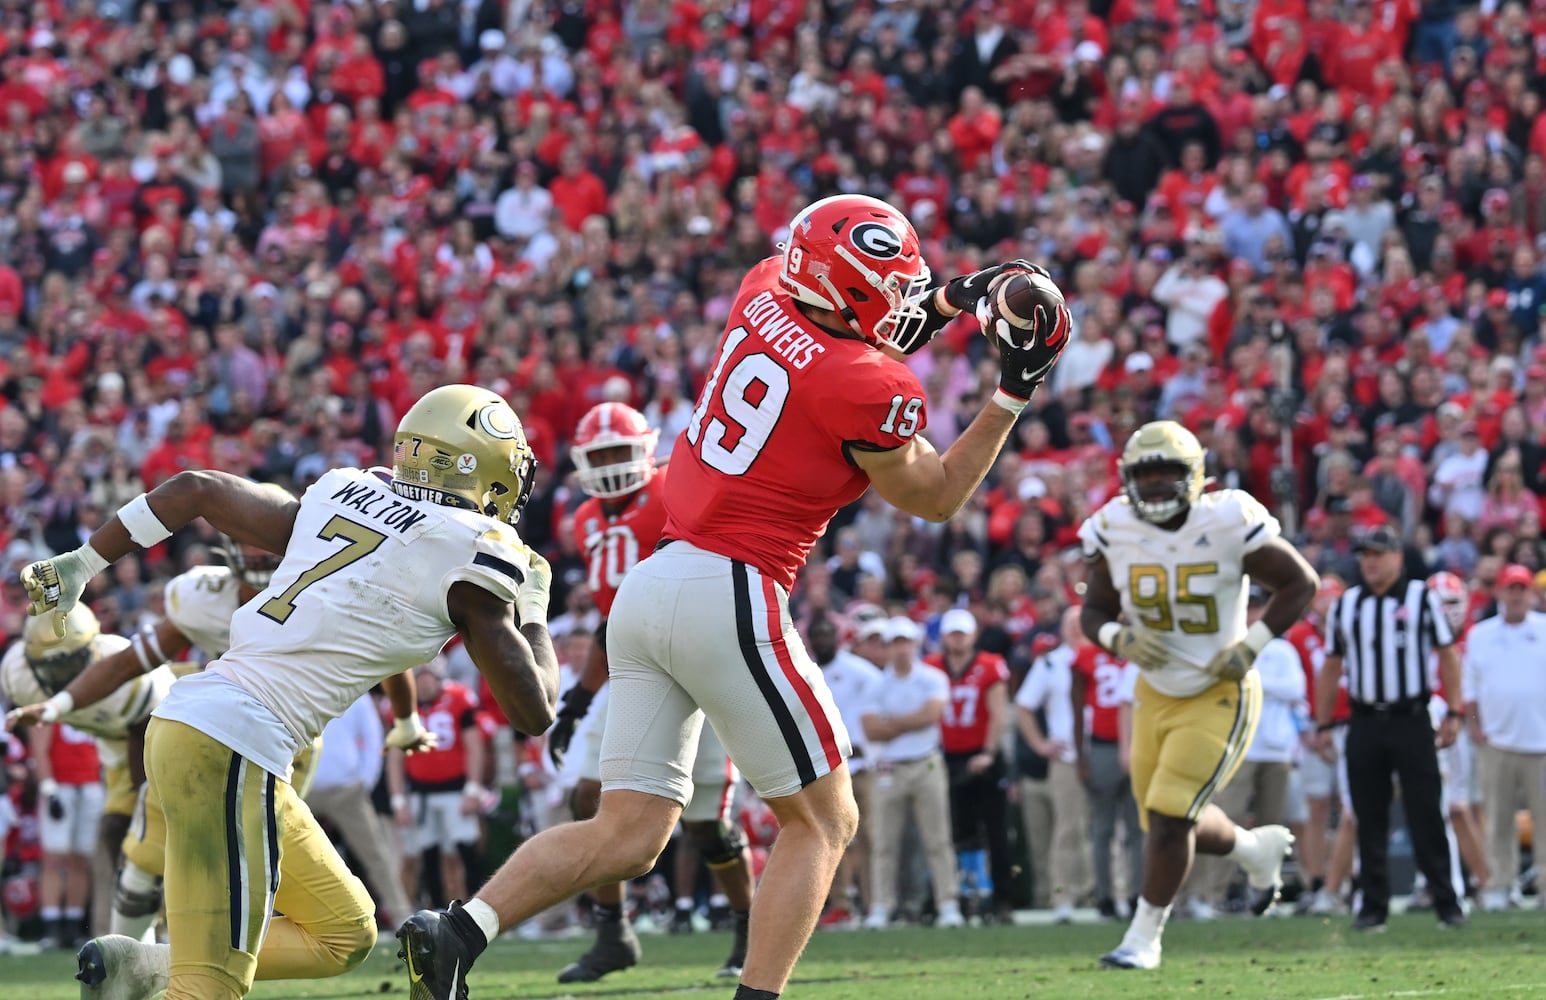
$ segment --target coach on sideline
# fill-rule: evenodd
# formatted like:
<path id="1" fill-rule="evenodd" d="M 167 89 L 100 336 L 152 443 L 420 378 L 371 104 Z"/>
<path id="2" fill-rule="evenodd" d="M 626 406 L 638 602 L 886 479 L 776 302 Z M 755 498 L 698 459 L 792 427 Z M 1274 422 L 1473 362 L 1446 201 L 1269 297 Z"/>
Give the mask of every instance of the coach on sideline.
<path id="1" fill-rule="evenodd" d="M 1537 839 L 1546 834 L 1546 706 L 1546 614 L 1533 610 L 1533 574 L 1525 566 L 1509 565 L 1497 577 L 1498 614 L 1476 624 L 1469 633 L 1465 658 L 1467 709 L 1471 713 L 1487 819 L 1489 884 L 1483 892 L 1482 905 L 1487 911 L 1507 908 L 1514 877 L 1519 871 L 1519 841 L 1515 820 L 1516 808 L 1521 802 L 1529 809 Z"/>
<path id="2" fill-rule="evenodd" d="M 1393 773 L 1399 775 L 1415 861 L 1428 879 L 1440 925 L 1461 928 L 1467 922 L 1453 885 L 1449 847 L 1441 806 L 1442 786 L 1435 747 L 1453 744 L 1462 721 L 1460 667 L 1453 634 L 1436 593 L 1422 579 L 1404 574 L 1404 544 L 1394 529 L 1378 525 L 1358 539 L 1357 554 L 1362 581 L 1339 597 L 1327 618 L 1327 656 L 1317 680 L 1316 711 L 1320 742 L 1329 742 L 1339 680 L 1345 669 L 1351 713 L 1345 748 L 1350 796 L 1356 817 L 1364 903 L 1353 924 L 1355 930 L 1384 932 L 1390 897 L 1388 850 Z M 1436 737 L 1429 714 L 1428 662 L 1436 650 L 1441 681 L 1450 706 Z"/>

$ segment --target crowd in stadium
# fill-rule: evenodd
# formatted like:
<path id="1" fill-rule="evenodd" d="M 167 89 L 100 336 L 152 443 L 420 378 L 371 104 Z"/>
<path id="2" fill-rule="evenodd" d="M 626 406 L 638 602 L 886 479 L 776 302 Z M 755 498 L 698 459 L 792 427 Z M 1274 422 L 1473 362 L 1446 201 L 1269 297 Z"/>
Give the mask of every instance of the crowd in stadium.
<path id="1" fill-rule="evenodd" d="M 1047 265 L 1069 298 L 1076 338 L 1018 424 L 1016 441 L 963 512 L 942 526 L 899 515 L 874 493 L 841 512 L 791 598 L 804 633 L 829 623 L 844 646 L 879 641 L 874 661 L 941 652 L 952 613 L 968 611 L 976 649 L 1003 657 L 1010 703 L 1043 659 L 1065 672 L 1007 709 L 991 753 L 1006 765 L 995 792 L 1024 811 L 1035 905 L 1123 910 L 1134 873 L 1109 857 L 1115 822 L 1097 822 L 1108 856 L 1092 857 L 1084 803 L 1099 796 L 1062 720 L 1074 647 L 1061 622 L 1084 583 L 1076 529 L 1118 489 L 1115 456 L 1134 429 L 1157 416 L 1184 422 L 1209 450 L 1209 475 L 1260 499 L 1323 578 L 1356 581 L 1359 532 L 1389 524 L 1401 534 L 1412 573 L 1457 575 L 1467 623 L 1490 616 L 1509 587 L 1546 593 L 1546 115 L 1546 3 L 1439 0 L 875 0 L 868 2 L 655 0 L 163 3 L 5 4 L 0 44 L 0 636 L 20 637 L 27 603 L 17 570 L 77 545 L 124 502 L 186 468 L 217 468 L 301 492 L 329 469 L 387 462 L 397 418 L 430 387 L 476 381 L 510 400 L 541 465 L 520 535 L 554 563 L 553 632 L 572 666 L 597 619 L 569 520 L 582 499 L 566 451 L 580 417 L 603 400 L 635 405 L 660 432 L 657 459 L 666 463 L 707 376 L 741 276 L 780 243 L 797 208 L 823 195 L 852 191 L 889 199 L 913 219 L 937 277 L 1020 256 Z M 469 705 L 455 725 L 496 750 L 469 774 L 480 832 L 410 839 L 439 849 L 434 894 L 480 870 L 474 843 L 508 822 L 500 788 L 561 802 L 539 748 L 518 751 Z M 993 351 L 965 317 L 908 360 L 927 390 L 927 437 L 943 451 L 995 386 Z M 127 633 L 162 610 L 162 584 L 191 566 L 217 561 L 214 533 L 189 529 L 95 582 L 87 597 L 105 633 Z M 12 738 L 8 872 L 56 852 L 86 873 L 92 835 L 41 844 L 34 819 L 49 813 L 22 741 Z M 1281 764 L 1304 761 L 1311 682 L 1283 700 Z M 1297 785 L 1273 816 L 1321 826 L 1305 877 L 1325 875 L 1327 818 Z M 78 918 L 85 898 L 45 881 L 39 913 Z M 1512 750 L 1546 755 L 1546 724 L 1526 718 Z M 1203 916 L 1228 896 L 1216 872 L 1194 895 Z M 922 876 L 904 878 L 902 909 L 929 910 Z M 843 887 L 829 908 L 836 924 L 863 913 Z M 1507 906 L 1514 881 L 1495 872 L 1482 887 Z"/>

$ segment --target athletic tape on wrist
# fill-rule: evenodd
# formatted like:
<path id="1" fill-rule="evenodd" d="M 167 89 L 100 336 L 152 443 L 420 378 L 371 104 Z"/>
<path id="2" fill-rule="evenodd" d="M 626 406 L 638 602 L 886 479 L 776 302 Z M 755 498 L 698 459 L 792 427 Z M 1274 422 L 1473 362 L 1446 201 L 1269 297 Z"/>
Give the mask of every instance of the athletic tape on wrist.
<path id="1" fill-rule="evenodd" d="M 996 405 L 1015 415 L 1019 415 L 1028 405 L 1029 399 L 1021 399 L 1007 392 L 1001 387 L 996 389 L 991 401 Z"/>
<path id="2" fill-rule="evenodd" d="M 1098 631 L 1098 637 L 1100 644 L 1109 651 L 1114 652 L 1114 644 L 1121 627 L 1117 621 L 1108 621 L 1101 626 Z"/>
<path id="3" fill-rule="evenodd" d="M 164 524 L 149 506 L 146 494 L 142 493 L 118 510 L 117 516 L 128 531 L 132 540 L 142 548 L 149 548 L 169 538 L 172 533 Z"/>

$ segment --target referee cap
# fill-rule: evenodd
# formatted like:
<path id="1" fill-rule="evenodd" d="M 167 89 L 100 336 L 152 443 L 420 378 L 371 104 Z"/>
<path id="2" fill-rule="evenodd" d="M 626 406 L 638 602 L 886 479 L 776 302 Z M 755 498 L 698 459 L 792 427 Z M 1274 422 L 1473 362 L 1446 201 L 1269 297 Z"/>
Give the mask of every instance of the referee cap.
<path id="1" fill-rule="evenodd" d="M 1388 525 L 1379 525 L 1370 529 L 1359 538 L 1356 547 L 1357 551 L 1395 552 L 1400 551 L 1405 547 L 1398 533 Z"/>

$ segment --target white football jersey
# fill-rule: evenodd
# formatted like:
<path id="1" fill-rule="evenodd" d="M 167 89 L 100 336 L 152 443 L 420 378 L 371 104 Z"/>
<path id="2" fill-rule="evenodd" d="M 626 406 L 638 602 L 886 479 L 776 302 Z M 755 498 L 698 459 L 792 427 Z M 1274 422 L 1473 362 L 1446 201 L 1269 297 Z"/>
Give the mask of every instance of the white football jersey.
<path id="1" fill-rule="evenodd" d="M 166 584 L 164 592 L 165 616 L 189 641 L 210 659 L 222 656 L 231 646 L 231 620 L 240 603 L 238 579 L 230 568 L 222 566 L 198 566 L 174 578 Z"/>
<path id="2" fill-rule="evenodd" d="M 1183 526 L 1170 532 L 1137 516 L 1124 495 L 1111 500 L 1082 524 L 1079 534 L 1086 557 L 1104 556 L 1127 619 L 1153 630 L 1172 654 L 1171 664 L 1160 670 L 1144 672 L 1144 677 L 1158 692 L 1175 697 L 1191 697 L 1216 682 L 1204 669 L 1218 651 L 1242 639 L 1246 632 L 1249 579 L 1242 566 L 1244 557 L 1281 533 L 1277 520 L 1253 497 L 1240 490 L 1225 489 L 1205 494 L 1190 508 Z"/>
<path id="3" fill-rule="evenodd" d="M 149 717 L 165 696 L 175 680 L 170 668 L 163 666 L 130 680 L 96 703 L 76 709 L 61 716 L 59 721 L 96 738 L 103 767 L 112 768 L 126 761 L 126 737 L 131 728 Z M 50 696 L 37 681 L 25 658 L 23 642 L 16 642 L 6 652 L 0 664 L 0 684 L 7 699 L 18 707 L 45 701 Z M 93 642 L 90 663 L 129 647 L 129 639 L 116 635 L 99 635 Z"/>
<path id="4" fill-rule="evenodd" d="M 286 775 L 291 759 L 363 693 L 387 677 L 432 659 L 455 632 L 445 602 L 451 585 L 466 580 L 512 603 L 529 570 L 525 549 L 514 529 L 479 513 L 404 498 L 391 491 L 389 469 L 329 471 L 304 494 L 286 552 L 268 587 L 236 611 L 231 621 L 231 648 L 202 673 L 183 679 L 155 715 L 195 726 L 275 774 Z"/>

